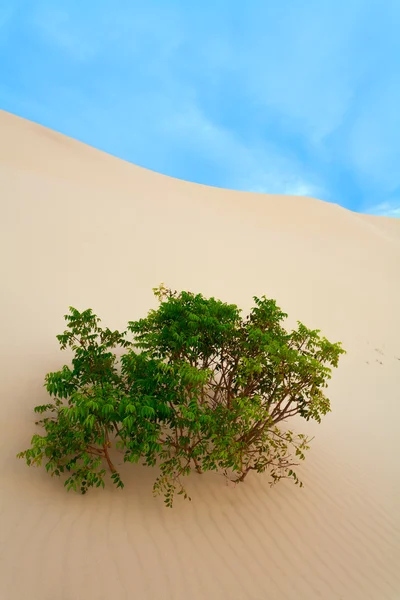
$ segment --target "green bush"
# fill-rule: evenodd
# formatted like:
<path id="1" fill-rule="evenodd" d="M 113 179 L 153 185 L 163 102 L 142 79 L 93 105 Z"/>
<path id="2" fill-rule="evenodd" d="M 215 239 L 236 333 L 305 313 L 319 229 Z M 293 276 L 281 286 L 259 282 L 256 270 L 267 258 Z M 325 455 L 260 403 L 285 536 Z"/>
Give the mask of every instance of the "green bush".
<path id="1" fill-rule="evenodd" d="M 74 354 L 71 367 L 65 365 L 60 371 L 47 374 L 45 381 L 45 388 L 53 399 L 51 403 L 35 407 L 35 413 L 52 413 L 36 423 L 42 425 L 46 433 L 44 436 L 34 435 L 31 441 L 32 447 L 17 456 L 25 458 L 28 465 L 41 465 L 45 459 L 47 471 L 53 475 L 69 474 L 64 484 L 69 489 L 80 489 L 83 494 L 90 487 L 104 485 L 104 476 L 106 471 L 103 467 L 105 460 L 117 486 L 124 487 L 109 455 L 112 436 L 119 431 L 118 424 L 123 416 L 122 408 L 123 383 L 116 367 L 116 356 L 112 351 L 116 346 L 129 347 L 124 334 L 99 327 L 100 320 L 89 309 L 81 313 L 71 306 L 70 314 L 65 316 L 69 328 L 62 334 L 57 336 L 62 350 L 70 346 Z"/>
<path id="2" fill-rule="evenodd" d="M 20 453 L 28 465 L 46 463 L 46 469 L 53 475 L 69 474 L 64 485 L 85 493 L 90 486 L 104 486 L 105 464 L 109 467 L 113 481 L 119 488 L 124 486 L 110 458 L 109 449 L 113 443 L 124 452 L 124 460 L 159 467 L 159 474 L 154 485 L 154 493 L 163 493 L 167 506 L 172 506 L 175 493 L 187 496 L 182 479 L 193 471 L 219 470 L 235 482 L 242 482 L 251 470 L 261 473 L 268 470 L 271 484 L 286 476 L 302 486 L 293 468 L 309 447 L 309 438 L 278 425 L 294 415 L 320 422 L 323 415 L 330 411 L 330 403 L 324 392 L 333 367 L 337 367 L 339 358 L 344 351 L 339 343 L 330 343 L 316 330 L 310 330 L 299 322 L 297 329 L 288 333 L 281 324 L 286 317 L 273 300 L 254 298 L 255 306 L 245 319 L 238 307 L 188 292 L 176 293 L 161 286 L 154 291 L 159 300 L 159 307 L 149 312 L 146 318 L 128 324 L 127 331 L 121 333 L 100 328 L 98 319 L 89 309 L 81 313 L 72 308 L 66 318 L 69 327 L 58 339 L 62 349 L 69 347 L 74 351 L 72 366 L 47 375 L 45 385 L 54 402 L 34 408 L 37 413 L 51 413 L 39 422 L 47 435 L 33 435 L 30 449 Z M 125 350 L 118 361 L 115 352 L 117 347 Z"/>

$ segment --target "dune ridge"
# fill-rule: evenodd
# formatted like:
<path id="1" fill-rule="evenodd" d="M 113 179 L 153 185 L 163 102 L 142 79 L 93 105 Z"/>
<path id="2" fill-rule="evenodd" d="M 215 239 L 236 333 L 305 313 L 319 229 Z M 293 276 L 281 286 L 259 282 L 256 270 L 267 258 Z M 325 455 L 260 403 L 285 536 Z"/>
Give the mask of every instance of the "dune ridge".
<path id="1" fill-rule="evenodd" d="M 317 199 L 236 192 L 176 180 L 130 164 L 38 125 L 0 110 L 1 252 L 1 412 L 0 597 L 9 600 L 64 600 L 121 599 L 310 600 L 397 600 L 400 596 L 400 487 L 397 425 L 400 415 L 400 220 L 358 214 Z M 342 341 L 347 352 L 333 378 L 329 389 L 333 410 L 320 425 L 296 422 L 297 430 L 316 434 L 310 452 L 298 471 L 306 486 L 300 490 L 287 481 L 270 488 L 266 477 L 250 475 L 244 485 L 228 486 L 220 475 L 193 476 L 187 481 L 193 502 L 178 501 L 172 511 L 150 495 L 154 473 L 141 467 L 127 468 L 118 452 L 114 456 L 127 485 L 122 492 L 111 487 L 82 496 L 66 493 L 60 482 L 49 478 L 43 469 L 29 469 L 14 455 L 27 446 L 34 431 L 33 406 L 44 400 L 43 375 L 68 360 L 59 350 L 55 336 L 64 329 L 63 317 L 70 304 L 80 309 L 92 307 L 108 327 L 120 329 L 155 305 L 151 289 L 162 281 L 172 288 L 197 291 L 239 304 L 245 311 L 251 306 L 253 294 L 274 297 L 290 318 L 321 329 L 329 339 Z"/>

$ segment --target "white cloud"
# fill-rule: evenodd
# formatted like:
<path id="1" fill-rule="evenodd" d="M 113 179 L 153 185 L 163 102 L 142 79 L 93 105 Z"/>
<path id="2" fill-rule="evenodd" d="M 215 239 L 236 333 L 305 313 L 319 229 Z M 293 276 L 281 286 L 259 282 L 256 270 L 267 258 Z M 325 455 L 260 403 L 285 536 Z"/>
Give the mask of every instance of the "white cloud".
<path id="1" fill-rule="evenodd" d="M 317 198 L 325 199 L 327 198 L 322 198 L 323 192 L 321 189 L 313 184 L 298 179 L 292 183 L 288 184 L 283 193 L 291 195 L 306 196 L 319 197 Z"/>
<path id="2" fill-rule="evenodd" d="M 214 123 L 192 102 L 184 106 L 180 106 L 175 115 L 169 114 L 161 127 L 166 133 L 195 148 L 198 154 L 210 159 L 219 170 L 221 178 L 225 180 L 226 187 L 262 193 L 275 193 L 297 195 L 322 195 L 322 188 L 316 183 L 317 177 L 295 159 L 271 143 L 263 143 L 241 139 L 231 131 Z"/>
<path id="3" fill-rule="evenodd" d="M 374 206 L 369 207 L 365 212 L 369 214 L 374 214 L 374 215 L 390 217 L 395 217 L 400 218 L 400 199 L 396 199 L 384 202 L 383 202 Z"/>

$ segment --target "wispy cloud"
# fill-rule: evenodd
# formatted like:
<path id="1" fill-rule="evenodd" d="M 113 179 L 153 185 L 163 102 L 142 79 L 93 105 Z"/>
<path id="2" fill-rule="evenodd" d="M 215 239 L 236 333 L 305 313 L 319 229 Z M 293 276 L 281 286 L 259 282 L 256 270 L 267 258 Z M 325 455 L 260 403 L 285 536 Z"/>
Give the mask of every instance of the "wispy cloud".
<path id="1" fill-rule="evenodd" d="M 365 212 L 376 215 L 390 217 L 395 217 L 400 218 L 400 198 L 385 202 L 369 207 Z"/>
<path id="2" fill-rule="evenodd" d="M 263 193 L 283 193 L 297 195 L 306 195 L 322 189 L 317 185 L 317 176 L 308 168 L 287 152 L 271 143 L 248 140 L 241 138 L 233 132 L 211 121 L 193 101 L 185 106 L 181 106 L 173 113 L 168 114 L 164 123 L 159 125 L 165 134 L 167 139 L 173 136 L 184 145 L 190 145 L 196 149 L 196 154 L 211 163 L 218 166 L 222 187 L 232 187 L 237 189 Z"/>

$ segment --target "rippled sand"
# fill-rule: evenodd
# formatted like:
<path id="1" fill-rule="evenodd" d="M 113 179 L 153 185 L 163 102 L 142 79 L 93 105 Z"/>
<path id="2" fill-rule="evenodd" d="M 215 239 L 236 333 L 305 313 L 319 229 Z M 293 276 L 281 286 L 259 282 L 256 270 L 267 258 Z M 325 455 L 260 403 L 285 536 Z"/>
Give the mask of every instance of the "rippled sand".
<path id="1" fill-rule="evenodd" d="M 142 169 L 25 120 L 0 111 L 1 253 L 0 335 L 1 377 L 1 515 L 0 598 L 6 600 L 197 600 L 314 600 L 398 600 L 400 596 L 400 484 L 398 424 L 400 420 L 400 220 L 363 216 L 312 198 L 240 193 L 183 182 Z M 298 471 L 306 486 L 302 490 L 286 481 L 271 489 L 265 476 L 250 475 L 243 486 L 231 487 L 218 475 L 193 476 L 187 481 L 193 502 L 178 501 L 172 511 L 151 495 L 153 472 L 123 464 L 121 455 L 115 454 L 126 484 L 125 490 L 92 491 L 85 497 L 65 492 L 60 481 L 49 479 L 44 470 L 28 469 L 14 454 L 27 447 L 34 430 L 33 406 L 47 399 L 42 385 L 45 372 L 59 368 L 68 358 L 59 351 L 55 336 L 64 329 L 63 317 L 70 304 L 80 309 L 92 307 L 108 327 L 120 329 L 155 305 L 151 289 L 162 281 L 172 288 L 198 291 L 249 308 L 254 294 L 273 296 L 292 319 L 320 329 L 332 341 L 341 340 L 347 352 L 329 386 L 333 410 L 320 426 L 300 422 L 300 430 L 317 435 L 306 460 Z"/>

